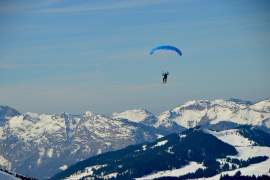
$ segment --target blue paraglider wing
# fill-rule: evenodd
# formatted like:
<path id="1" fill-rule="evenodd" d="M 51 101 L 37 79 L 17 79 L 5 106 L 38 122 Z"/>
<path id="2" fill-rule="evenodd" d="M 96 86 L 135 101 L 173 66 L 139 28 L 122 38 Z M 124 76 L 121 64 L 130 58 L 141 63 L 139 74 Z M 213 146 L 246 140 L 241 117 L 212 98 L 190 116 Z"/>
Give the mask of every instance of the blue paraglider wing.
<path id="1" fill-rule="evenodd" d="M 150 52 L 151 55 L 155 53 L 156 51 L 161 50 L 168 50 L 176 52 L 177 54 L 181 56 L 182 54 L 181 50 L 173 46 L 167 45 L 160 45 L 162 46 L 158 46 L 152 49 Z"/>

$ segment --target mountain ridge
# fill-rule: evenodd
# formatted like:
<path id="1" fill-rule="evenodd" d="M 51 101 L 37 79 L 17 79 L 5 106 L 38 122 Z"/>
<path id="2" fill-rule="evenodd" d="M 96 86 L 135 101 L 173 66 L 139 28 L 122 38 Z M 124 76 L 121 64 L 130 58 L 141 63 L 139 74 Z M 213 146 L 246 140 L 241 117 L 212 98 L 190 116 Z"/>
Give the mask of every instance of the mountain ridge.
<path id="1" fill-rule="evenodd" d="M 156 115 L 144 109 L 130 110 L 106 116 L 89 111 L 76 115 L 68 113 L 55 114 L 33 113 L 29 112 L 22 114 L 8 106 L 0 106 L 6 108 L 0 116 L 5 118 L 0 125 L 0 157 L 1 161 L 0 166 L 7 168 L 15 169 L 20 173 L 30 176 L 38 176 L 43 173 L 44 177 L 48 177 L 55 173 L 60 171 L 74 163 L 95 155 L 109 151 L 123 148 L 129 145 L 151 141 L 174 132 L 180 132 L 188 128 L 192 128 L 199 125 L 205 128 L 212 128 L 221 130 L 234 128 L 240 125 L 249 125 L 258 126 L 269 132 L 270 122 L 270 101 L 269 99 L 253 103 L 236 99 L 232 100 L 204 100 L 190 101 L 180 106 Z M 11 116 L 5 112 L 13 112 Z M 38 174 L 33 174 L 33 172 L 41 172 Z M 53 166 L 49 165 L 54 162 Z"/>
<path id="2" fill-rule="evenodd" d="M 244 174 L 250 175 L 250 167 L 257 166 L 261 168 L 261 173 L 257 172 L 252 172 L 259 175 L 269 175 L 268 168 L 270 164 L 270 146 L 260 146 L 265 144 L 259 144 L 255 145 L 256 137 L 261 136 L 258 132 L 260 131 L 251 126 L 244 126 L 230 130 L 226 130 L 219 132 L 213 131 L 198 127 L 181 132 L 168 135 L 153 142 L 129 146 L 121 150 L 110 152 L 93 157 L 73 165 L 68 169 L 51 178 L 58 179 L 64 178 L 69 179 L 85 179 L 89 178 L 100 179 L 136 179 L 140 180 L 147 179 L 163 179 L 168 176 L 171 177 L 179 177 L 179 179 L 208 178 L 217 179 L 222 175 L 226 173 L 232 174 L 238 170 L 243 171 Z M 262 139 L 266 140 L 270 138 L 270 134 L 264 134 Z M 242 135 L 240 132 L 244 130 L 249 133 Z M 137 166 L 141 164 L 144 166 Z"/>

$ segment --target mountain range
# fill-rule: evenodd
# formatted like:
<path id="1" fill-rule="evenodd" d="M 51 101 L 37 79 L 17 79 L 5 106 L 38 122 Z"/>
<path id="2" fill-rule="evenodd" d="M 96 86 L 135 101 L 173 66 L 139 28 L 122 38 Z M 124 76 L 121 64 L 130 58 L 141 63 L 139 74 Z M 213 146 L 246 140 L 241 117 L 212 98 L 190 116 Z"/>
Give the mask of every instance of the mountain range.
<path id="1" fill-rule="evenodd" d="M 265 131 L 269 131 L 270 125 L 270 100 L 268 99 L 254 103 L 237 99 L 231 99 L 229 100 L 202 100 L 190 101 L 180 106 L 156 115 L 144 109 L 136 109 L 112 114 L 111 116 L 106 116 L 87 111 L 81 114 L 76 115 L 67 113 L 53 114 L 21 113 L 13 108 L 6 106 L 0 106 L 0 166 L 9 169 L 13 170 L 24 175 L 43 179 L 48 178 L 59 172 L 65 170 L 74 163 L 79 162 L 93 156 L 101 154 L 109 151 L 121 149 L 131 145 L 148 142 L 153 142 L 157 139 L 172 133 L 179 133 L 184 131 L 189 128 L 200 126 L 206 129 L 212 129 L 220 131 L 234 128 L 240 125 L 251 125 Z"/>

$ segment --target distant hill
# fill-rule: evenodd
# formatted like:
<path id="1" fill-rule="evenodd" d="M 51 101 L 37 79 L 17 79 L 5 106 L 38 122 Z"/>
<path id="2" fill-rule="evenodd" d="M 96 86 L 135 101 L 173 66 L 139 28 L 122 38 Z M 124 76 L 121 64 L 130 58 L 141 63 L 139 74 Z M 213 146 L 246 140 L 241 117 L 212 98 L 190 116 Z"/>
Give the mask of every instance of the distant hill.
<path id="1" fill-rule="evenodd" d="M 258 175 L 269 175 L 270 159 L 270 146 L 265 143 L 261 144 L 256 141 L 260 139 L 264 142 L 270 140 L 270 135 L 262 131 L 249 126 L 244 126 L 236 129 L 226 130 L 218 132 L 199 128 L 195 128 L 187 130 L 181 133 L 173 134 L 169 135 L 151 143 L 145 143 L 138 145 L 129 146 L 124 149 L 99 155 L 88 159 L 71 166 L 66 170 L 58 174 L 50 179 L 60 179 L 64 178 L 71 179 L 84 179 L 88 178 L 99 179 L 163 179 L 166 177 L 176 177 L 180 179 L 207 178 L 215 177 L 217 179 L 224 173 L 232 173 L 238 170 L 247 175 L 253 174 Z M 257 168 L 261 171 L 250 171 Z"/>

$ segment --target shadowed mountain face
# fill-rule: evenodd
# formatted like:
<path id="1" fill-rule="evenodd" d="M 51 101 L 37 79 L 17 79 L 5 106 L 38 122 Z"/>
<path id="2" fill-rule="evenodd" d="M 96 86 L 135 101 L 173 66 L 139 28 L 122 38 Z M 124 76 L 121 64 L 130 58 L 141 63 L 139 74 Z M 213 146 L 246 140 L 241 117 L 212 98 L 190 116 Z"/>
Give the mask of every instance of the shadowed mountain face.
<path id="1" fill-rule="evenodd" d="M 154 142 L 130 146 L 121 150 L 110 152 L 84 160 L 72 166 L 66 170 L 58 174 L 51 179 L 73 178 L 78 179 L 85 179 L 89 178 L 98 179 L 130 179 L 134 178 L 143 179 L 167 179 L 164 177 L 177 177 L 181 179 L 199 178 L 217 176 L 221 173 L 230 170 L 233 172 L 240 168 L 245 172 L 244 169 L 253 166 L 267 164 L 259 168 L 263 168 L 267 175 L 268 169 L 268 165 L 270 165 L 269 157 L 270 148 L 264 144 L 257 143 L 259 141 L 268 141 L 270 135 L 262 131 L 249 126 L 243 126 L 236 129 L 218 132 L 200 129 L 190 129 L 181 133 L 168 135 L 168 136 L 161 138 Z M 230 138 L 234 139 L 238 142 L 233 142 L 229 145 Z M 253 154 L 248 151 L 257 152 Z"/>
<path id="2" fill-rule="evenodd" d="M 227 155 L 235 155 L 237 152 L 234 147 L 227 144 L 219 140 L 212 135 L 199 130 L 193 129 L 184 132 L 181 134 L 172 134 L 163 138 L 159 139 L 156 142 L 132 146 L 130 146 L 122 150 L 111 152 L 85 160 L 79 163 L 54 177 L 53 179 L 59 179 L 67 177 L 84 168 L 94 166 L 101 166 L 105 165 L 104 167 L 100 167 L 91 177 L 98 178 L 102 178 L 102 173 L 109 174 L 117 172 L 119 178 L 128 179 L 143 176 L 152 172 L 165 170 L 169 168 L 179 168 L 185 166 L 191 161 L 201 163 L 215 160 L 217 158 L 223 158 Z"/>
<path id="3" fill-rule="evenodd" d="M 221 100 L 209 101 L 204 100 L 200 101 L 192 101 L 188 102 L 183 105 L 156 115 L 146 110 L 142 109 L 129 110 L 119 113 L 114 113 L 111 117 L 95 114 L 89 111 L 79 115 L 74 115 L 66 113 L 52 115 L 31 113 L 21 114 L 16 110 L 6 106 L 0 106 L 0 166 L 10 169 L 15 169 L 19 173 L 40 178 L 45 178 L 50 176 L 65 169 L 69 166 L 77 162 L 98 154 L 123 148 L 129 145 L 154 141 L 157 137 L 161 137 L 176 132 L 180 132 L 187 128 L 199 125 L 203 127 L 215 129 L 220 131 L 237 127 L 240 124 L 249 124 L 259 126 L 263 128 L 267 131 L 270 124 L 270 106 L 269 100 L 260 101 L 254 104 L 245 101 L 237 100 Z"/>
<path id="4" fill-rule="evenodd" d="M 262 146 L 266 146 L 270 147 L 270 134 L 263 131 L 257 128 L 250 126 L 245 125 L 237 127 L 239 134 L 240 134 L 245 137 L 251 140 L 257 145 Z"/>
<path id="5" fill-rule="evenodd" d="M 18 174 L 14 172 L 8 171 L 10 170 L 2 169 L 0 167 L 0 179 L 3 180 L 36 180 L 35 178 L 29 177 L 24 176 L 20 174 Z"/>
<path id="6" fill-rule="evenodd" d="M 0 106 L 0 126 L 1 126 L 6 123 L 6 121 L 12 117 L 19 115 L 21 114 L 16 110 L 8 106 Z"/>
<path id="7" fill-rule="evenodd" d="M 5 161 L 5 166 L 14 169 L 19 173 L 40 178 L 45 178 L 53 175 L 71 164 L 87 158 L 91 156 L 105 152 L 122 148 L 131 144 L 135 144 L 155 140 L 160 134 L 158 130 L 152 127 L 148 127 L 142 124 L 127 122 L 119 120 L 114 120 L 104 116 L 94 114 L 89 111 L 82 115 L 71 115 L 66 113 L 59 115 L 51 115 L 28 113 L 27 114 L 13 117 L 2 126 L 0 130 L 1 134 L 0 143 L 0 155 Z"/>
<path id="8" fill-rule="evenodd" d="M 8 172 L 1 171 L 0 169 L 0 179 L 5 180 L 19 180 L 19 179 L 12 175 L 7 173 Z"/>

